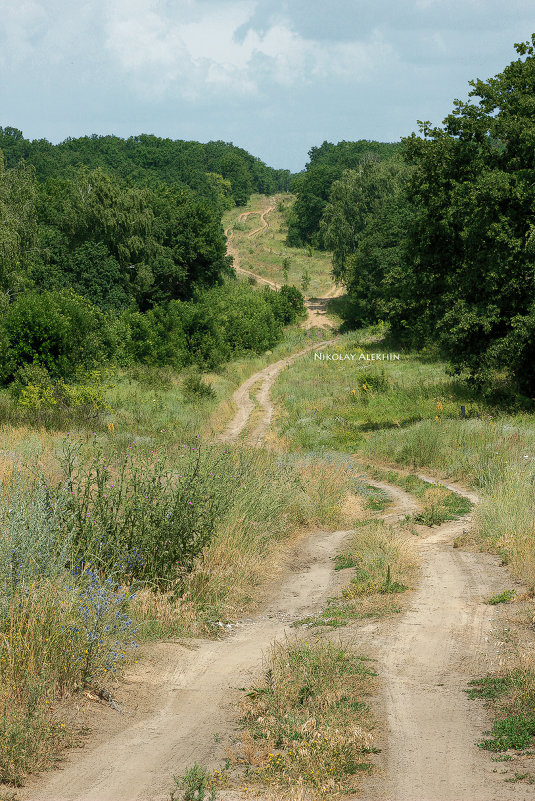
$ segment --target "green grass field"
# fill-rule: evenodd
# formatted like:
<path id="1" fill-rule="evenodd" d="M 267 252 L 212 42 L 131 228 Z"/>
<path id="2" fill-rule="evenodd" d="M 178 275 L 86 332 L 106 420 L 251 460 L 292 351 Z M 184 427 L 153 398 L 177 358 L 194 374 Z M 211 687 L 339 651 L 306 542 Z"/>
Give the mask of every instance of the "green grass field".
<path id="1" fill-rule="evenodd" d="M 230 229 L 233 243 L 239 250 L 241 267 L 278 284 L 288 283 L 302 289 L 304 275 L 309 274 L 309 284 L 304 293 L 307 297 L 322 297 L 332 286 L 330 254 L 310 248 L 306 249 L 289 247 L 285 244 L 286 230 L 283 209 L 288 207 L 293 201 L 293 196 L 289 194 L 280 194 L 269 198 L 254 194 L 247 206 L 233 209 L 225 214 L 223 221 L 225 229 Z M 252 232 L 261 227 L 260 212 L 270 207 L 274 207 L 266 216 L 267 227 L 251 236 Z M 242 223 L 238 219 L 242 214 L 250 211 L 257 212 L 248 216 Z M 288 271 L 288 277 L 285 281 L 284 266 Z"/>

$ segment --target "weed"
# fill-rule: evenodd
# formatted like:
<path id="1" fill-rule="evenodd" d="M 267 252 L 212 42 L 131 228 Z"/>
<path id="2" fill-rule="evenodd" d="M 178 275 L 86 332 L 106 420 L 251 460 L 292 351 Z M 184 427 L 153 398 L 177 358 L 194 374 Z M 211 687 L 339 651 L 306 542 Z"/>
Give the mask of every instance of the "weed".
<path id="1" fill-rule="evenodd" d="M 525 782 L 529 784 L 534 784 L 535 780 L 531 774 L 527 772 L 523 773 L 515 772 L 512 776 L 503 780 L 506 782 L 516 783 L 517 782 Z"/>
<path id="2" fill-rule="evenodd" d="M 506 751 L 510 749 L 521 749 L 526 748 L 532 745 L 535 734 L 535 716 L 522 714 L 512 715 L 500 720 L 495 721 L 490 732 L 491 737 L 483 740 L 479 743 L 480 747 L 486 750 L 495 751 Z"/>
<path id="3" fill-rule="evenodd" d="M 367 755 L 374 751 L 368 709 L 361 696 L 367 693 L 371 673 L 364 660 L 336 645 L 321 642 L 309 643 L 297 642 L 275 645 L 272 651 L 264 683 L 245 699 L 243 706 L 243 721 L 246 728 L 241 749 L 242 757 L 255 768 L 256 777 L 277 781 L 284 786 L 294 786 L 298 781 L 322 793 L 350 792 L 354 784 L 353 775 L 372 769 Z"/>
<path id="4" fill-rule="evenodd" d="M 183 776 L 179 777 L 174 776 L 173 778 L 177 788 L 171 794 L 171 801 L 175 801 L 177 790 L 182 791 L 182 797 L 183 801 L 204 801 L 206 798 L 209 801 L 214 801 L 216 797 L 216 791 L 212 784 L 212 776 L 208 770 L 194 763 L 194 765 L 186 770 Z"/>
<path id="5" fill-rule="evenodd" d="M 184 380 L 182 384 L 182 393 L 186 399 L 191 401 L 213 399 L 217 396 L 212 386 L 204 382 L 201 375 L 196 372 L 191 372 Z"/>
<path id="6" fill-rule="evenodd" d="M 487 600 L 487 604 L 491 605 L 495 605 L 503 603 L 509 603 L 515 598 L 516 594 L 516 590 L 512 589 L 508 589 L 501 593 L 494 596 Z"/>
<path id="7" fill-rule="evenodd" d="M 340 570 L 352 568 L 356 567 L 359 564 L 351 554 L 341 554 L 334 557 L 335 566 L 335 570 Z"/>
<path id="8" fill-rule="evenodd" d="M 502 677 L 498 677 L 488 676 L 484 678 L 470 681 L 469 684 L 472 689 L 466 690 L 469 698 L 474 699 L 479 698 L 487 700 L 493 700 L 501 697 L 508 692 L 512 684 L 512 677 L 507 675 Z"/>

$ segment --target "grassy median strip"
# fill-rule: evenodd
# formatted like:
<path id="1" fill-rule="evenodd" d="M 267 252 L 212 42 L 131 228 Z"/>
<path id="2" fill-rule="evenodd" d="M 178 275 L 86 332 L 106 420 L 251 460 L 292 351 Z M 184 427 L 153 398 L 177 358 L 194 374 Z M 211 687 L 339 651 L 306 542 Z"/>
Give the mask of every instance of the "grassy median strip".
<path id="1" fill-rule="evenodd" d="M 421 511 L 412 516 L 412 520 L 416 523 L 429 526 L 438 525 L 447 521 L 455 520 L 469 513 L 472 508 L 472 504 L 470 500 L 463 496 L 438 484 L 432 484 L 412 474 L 405 475 L 392 470 L 383 469 L 375 466 L 368 466 L 366 469 L 370 476 L 377 479 L 400 487 L 418 499 L 423 507 Z"/>
<path id="2" fill-rule="evenodd" d="M 416 570 L 416 557 L 411 545 L 411 530 L 406 524 L 392 526 L 379 519 L 368 519 L 358 523 L 348 545 L 342 553 L 335 557 L 335 570 L 352 570 L 351 578 L 338 597 L 331 599 L 324 610 L 318 615 L 305 618 L 297 622 L 295 626 L 323 626 L 338 628 L 358 619 L 382 617 L 401 611 L 398 594 L 405 592 L 413 584 Z"/>
<path id="3" fill-rule="evenodd" d="M 373 723 L 365 698 L 371 693 L 374 673 L 366 660 L 336 644 L 319 641 L 311 642 L 293 641 L 273 645 L 262 683 L 248 692 L 243 703 L 242 716 L 244 728 L 241 745 L 240 763 L 247 765 L 248 781 L 260 780 L 276 787 L 290 787 L 300 784 L 307 786 L 320 796 L 331 796 L 355 791 L 356 776 L 371 770 L 369 755 L 374 752 Z"/>

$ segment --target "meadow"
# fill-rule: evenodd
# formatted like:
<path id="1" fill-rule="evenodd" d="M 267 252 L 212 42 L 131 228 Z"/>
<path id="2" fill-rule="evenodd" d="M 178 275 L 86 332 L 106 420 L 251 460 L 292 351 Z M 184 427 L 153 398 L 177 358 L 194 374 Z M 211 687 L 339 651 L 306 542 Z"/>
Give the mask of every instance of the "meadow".
<path id="1" fill-rule="evenodd" d="M 23 407 L 5 390 L 0 400 L 3 419 L 1 428 L 0 573 L 3 601 L 0 619 L 0 715 L 2 730 L 0 781 L 19 785 L 28 773 L 47 766 L 77 735 L 60 709 L 86 687 L 105 687 L 124 663 L 135 655 L 139 644 L 155 638 L 183 636 L 219 636 L 221 624 L 254 607 L 261 586 L 281 570 L 287 548 L 307 526 L 336 524 L 349 479 L 341 463 L 309 460 L 214 442 L 233 411 L 231 393 L 251 374 L 309 342 L 306 332 L 294 326 L 271 354 L 237 360 L 210 374 L 176 373 L 166 368 L 135 367 L 108 373 L 100 384 L 104 402 L 90 417 L 75 408 L 61 420 L 62 410 Z"/>
<path id="2" fill-rule="evenodd" d="M 315 249 L 311 246 L 304 248 L 291 247 L 286 244 L 287 225 L 284 212 L 293 204 L 294 196 L 290 194 L 277 194 L 270 198 L 260 195 L 253 195 L 246 207 L 239 207 L 225 213 L 223 220 L 224 227 L 232 233 L 233 243 L 240 253 L 240 267 L 278 284 L 288 283 L 297 287 L 310 297 L 322 297 L 332 288 L 331 267 L 331 257 L 329 253 Z M 265 217 L 267 227 L 261 228 L 260 214 L 271 206 L 271 210 Z M 241 220 L 240 216 L 251 211 L 256 212 Z"/>

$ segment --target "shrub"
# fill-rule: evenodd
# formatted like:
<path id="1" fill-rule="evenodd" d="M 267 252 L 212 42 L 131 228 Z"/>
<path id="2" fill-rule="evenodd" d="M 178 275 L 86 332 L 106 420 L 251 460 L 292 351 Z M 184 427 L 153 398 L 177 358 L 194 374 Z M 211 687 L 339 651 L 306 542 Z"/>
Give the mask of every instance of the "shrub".
<path id="1" fill-rule="evenodd" d="M 297 319 L 306 313 L 303 297 L 300 291 L 295 287 L 284 284 L 277 292 L 267 287 L 264 290 L 264 296 L 266 300 L 270 305 L 276 318 L 284 325 L 295 323 Z"/>
<path id="2" fill-rule="evenodd" d="M 1 326 L 5 348 L 4 357 L 0 370 L 0 379 L 7 383 L 13 380 L 21 367 L 34 364 L 44 367 L 53 379 L 70 378 L 80 366 L 90 368 L 99 363 L 109 353 L 106 341 L 106 317 L 88 301 L 70 292 L 29 292 L 22 295 L 9 305 L 4 315 Z"/>
<path id="3" fill-rule="evenodd" d="M 212 399 L 216 397 L 216 394 L 212 386 L 204 382 L 199 374 L 195 372 L 188 375 L 184 380 L 182 386 L 182 393 L 189 401 Z"/>
<path id="4" fill-rule="evenodd" d="M 64 477 L 53 490 L 56 496 L 66 493 L 70 518 L 74 533 L 73 558 L 81 564 L 98 564 L 101 570 L 112 571 L 123 581 L 139 580 L 160 587 L 175 586 L 193 568 L 195 560 L 214 535 L 217 524 L 231 503 L 238 487 L 243 483 L 243 470 L 237 470 L 229 453 L 211 449 L 201 450 L 197 444 L 183 448 L 177 459 L 169 460 L 164 453 L 134 454 L 135 442 L 113 464 L 99 452 L 89 464 L 83 462 L 79 447 L 66 441 L 62 460 Z"/>

